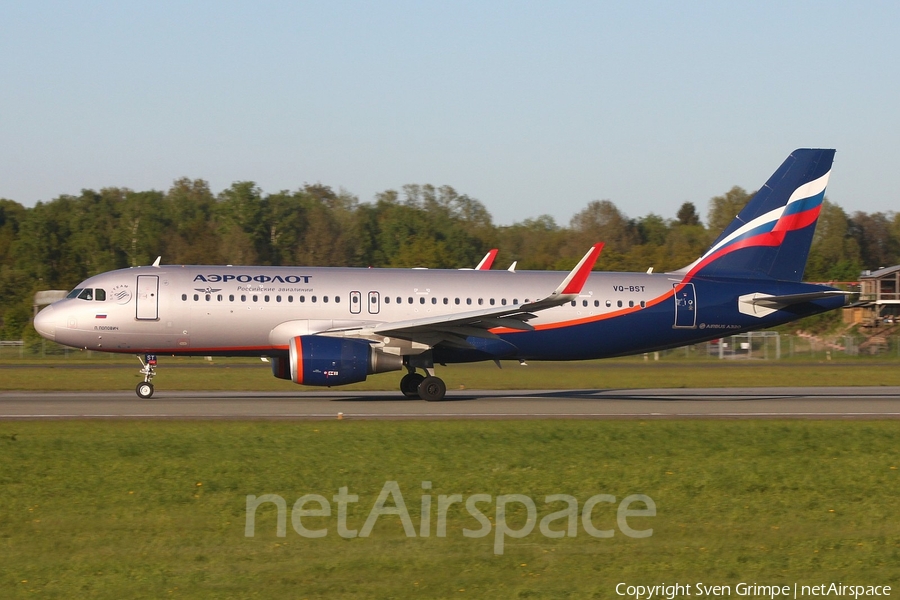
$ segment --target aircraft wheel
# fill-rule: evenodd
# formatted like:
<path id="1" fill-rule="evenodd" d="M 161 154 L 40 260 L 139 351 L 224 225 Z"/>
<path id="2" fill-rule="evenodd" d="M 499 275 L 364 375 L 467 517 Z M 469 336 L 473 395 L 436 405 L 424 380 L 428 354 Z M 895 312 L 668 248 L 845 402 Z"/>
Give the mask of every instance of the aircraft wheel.
<path id="1" fill-rule="evenodd" d="M 135 389 L 137 396 L 143 399 L 148 399 L 153 395 L 154 391 L 154 387 L 151 383 L 147 382 L 142 382 L 137 385 Z"/>
<path id="2" fill-rule="evenodd" d="M 420 398 L 418 388 L 421 382 L 425 379 L 421 374 L 415 373 L 409 373 L 402 378 L 400 382 L 400 390 L 407 398 Z"/>
<path id="3" fill-rule="evenodd" d="M 446 392 L 446 384 L 439 378 L 434 376 L 430 376 L 424 378 L 418 387 L 418 393 L 420 398 L 427 401 L 440 401 L 444 399 Z"/>

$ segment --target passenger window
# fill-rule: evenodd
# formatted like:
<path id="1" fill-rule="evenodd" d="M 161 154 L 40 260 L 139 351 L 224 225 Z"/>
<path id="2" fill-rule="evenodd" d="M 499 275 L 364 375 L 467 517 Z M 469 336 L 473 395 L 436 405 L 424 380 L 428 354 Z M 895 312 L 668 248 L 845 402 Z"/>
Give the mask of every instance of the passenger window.
<path id="1" fill-rule="evenodd" d="M 634 307 L 634 302 L 633 300 L 629 300 L 629 307 Z"/>
<path id="2" fill-rule="evenodd" d="M 385 302 L 386 304 L 390 304 L 390 298 L 389 296 L 385 296 Z M 355 304 L 357 300 L 354 296 L 353 301 L 354 305 Z"/>
<path id="3" fill-rule="evenodd" d="M 282 297 L 279 295 L 277 295 L 276 298 L 276 302 L 280 303 L 281 301 L 282 303 Z"/>
<path id="4" fill-rule="evenodd" d="M 576 301 L 571 301 L 571 306 L 574 306 L 572 307 L 576 306 Z"/>
<path id="5" fill-rule="evenodd" d="M 504 307 L 507 303 L 507 300 L 504 298 L 501 299 L 501 303 Z"/>
<path id="6" fill-rule="evenodd" d="M 211 300 L 211 295 L 209 294 L 205 294 L 205 299 L 207 302 Z"/>
<path id="7" fill-rule="evenodd" d="M 472 299 L 471 298 L 467 298 L 466 300 L 466 304 L 469 305 L 473 304 L 472 303 Z"/>
<path id="8" fill-rule="evenodd" d="M 270 301 L 270 297 L 269 295 L 265 295 L 264 297 L 264 301 L 268 303 Z"/>
<path id="9" fill-rule="evenodd" d="M 402 298 L 400 297 L 396 297 L 396 304 L 398 304 L 398 305 L 402 303 Z"/>
<path id="10" fill-rule="evenodd" d="M 605 302 L 605 306 L 607 307 L 611 307 L 611 302 L 610 300 L 606 300 Z"/>
<path id="11" fill-rule="evenodd" d="M 329 301 L 329 297 L 327 295 L 323 297 L 323 302 L 327 303 Z"/>
<path id="12" fill-rule="evenodd" d="M 477 302 L 478 304 L 479 305 L 483 305 L 483 299 L 481 298 L 479 298 Z"/>
<path id="13" fill-rule="evenodd" d="M 599 308 L 600 304 L 599 300 L 594 300 L 594 306 Z"/>
<path id="14" fill-rule="evenodd" d="M 425 304 L 425 299 L 424 297 L 420 297 L 420 304 Z"/>
<path id="15" fill-rule="evenodd" d="M 223 300 L 223 296 L 220 294 L 218 295 L 217 296 L 217 301 L 221 302 Z"/>
<path id="16" fill-rule="evenodd" d="M 443 299 L 443 303 L 444 305 L 448 305 L 449 303 L 449 298 L 445 297 Z"/>
<path id="17" fill-rule="evenodd" d="M 618 300 L 617 303 L 617 307 L 621 307 L 623 306 L 623 302 L 620 300 Z"/>
<path id="18" fill-rule="evenodd" d="M 105 301 L 106 299 L 106 293 L 104 289 L 97 288 L 95 291 L 95 301 Z"/>
<path id="19" fill-rule="evenodd" d="M 455 304 L 458 305 L 460 304 L 460 300 L 459 298 L 455 298 Z"/>
<path id="20" fill-rule="evenodd" d="M 199 299 L 199 295 L 198 294 L 194 294 L 193 296 L 193 300 L 196 301 L 200 300 Z"/>
<path id="21" fill-rule="evenodd" d="M 432 305 L 437 304 L 437 299 L 436 297 L 432 297 Z"/>
<path id="22" fill-rule="evenodd" d="M 182 299 L 183 301 L 187 301 L 187 294 L 182 294 Z"/>
<path id="23" fill-rule="evenodd" d="M 339 296 L 335 296 L 334 298 L 334 302 L 336 303 L 340 303 L 340 298 Z"/>
<path id="24" fill-rule="evenodd" d="M 642 300 L 641 302 L 640 300 L 640 306 L 641 308 L 645 308 L 646 306 L 646 302 Z"/>
<path id="25" fill-rule="evenodd" d="M 71 291 L 66 297 L 68 299 L 73 299 L 78 297 L 81 292 L 82 292 L 83 288 L 76 288 Z"/>
<path id="26" fill-rule="evenodd" d="M 300 297 L 299 295 L 299 301 L 300 303 L 304 303 L 305 301 L 305 296 L 301 295 Z"/>
<path id="27" fill-rule="evenodd" d="M 252 297 L 252 301 L 254 302 L 258 302 L 258 295 L 253 295 Z"/>
<path id="28" fill-rule="evenodd" d="M 246 295 L 241 295 L 241 302 L 246 302 Z"/>
<path id="29" fill-rule="evenodd" d="M 413 303 L 413 298 L 411 297 L 408 298 L 408 303 L 411 304 Z"/>
<path id="30" fill-rule="evenodd" d="M 588 306 L 588 302 L 587 300 L 583 300 L 583 307 L 587 307 Z"/>
<path id="31" fill-rule="evenodd" d="M 91 301 L 93 300 L 93 290 L 89 288 L 85 288 L 79 295 L 78 298 L 81 299 Z"/>
<path id="32" fill-rule="evenodd" d="M 287 298 L 288 303 L 292 303 L 293 301 L 293 296 L 291 295 L 290 294 Z"/>
<path id="33" fill-rule="evenodd" d="M 229 295 L 229 301 L 232 302 L 234 301 L 235 297 L 234 295 Z"/>
<path id="34" fill-rule="evenodd" d="M 311 302 L 315 303 L 316 301 L 317 303 L 317 297 L 315 296 L 311 296 Z"/>

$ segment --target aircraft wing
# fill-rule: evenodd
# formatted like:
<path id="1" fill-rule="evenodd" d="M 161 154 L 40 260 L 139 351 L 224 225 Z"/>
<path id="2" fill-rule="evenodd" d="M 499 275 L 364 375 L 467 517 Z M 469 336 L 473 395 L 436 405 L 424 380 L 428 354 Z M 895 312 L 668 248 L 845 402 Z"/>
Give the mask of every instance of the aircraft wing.
<path id="1" fill-rule="evenodd" d="M 562 305 L 575 299 L 580 293 L 603 247 L 603 242 L 594 245 L 554 291 L 544 298 L 534 301 L 473 311 L 394 322 L 386 322 L 371 326 L 327 330 L 321 335 L 362 338 L 380 342 L 387 338 L 396 338 L 431 347 L 444 343 L 460 347 L 471 347 L 464 339 L 468 337 L 497 338 L 489 329 L 501 327 L 517 330 L 534 330 L 527 321 L 536 317 L 536 312 Z"/>

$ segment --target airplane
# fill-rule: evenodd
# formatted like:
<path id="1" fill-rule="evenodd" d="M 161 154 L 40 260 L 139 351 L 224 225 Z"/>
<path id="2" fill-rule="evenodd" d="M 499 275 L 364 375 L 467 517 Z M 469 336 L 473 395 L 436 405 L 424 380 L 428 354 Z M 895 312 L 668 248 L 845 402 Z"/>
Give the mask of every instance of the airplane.
<path id="1" fill-rule="evenodd" d="M 570 273 L 483 269 L 495 257 L 491 252 L 476 270 L 239 266 L 153 265 L 105 272 L 82 281 L 67 297 L 43 309 L 34 319 L 34 328 L 46 339 L 81 349 L 138 355 L 144 377 L 135 390 L 141 399 L 153 396 L 158 356 L 250 356 L 268 358 L 275 377 L 310 386 L 338 386 L 362 381 L 374 373 L 406 370 L 399 383 L 403 396 L 431 401 L 444 400 L 447 386 L 435 373 L 435 365 L 481 361 L 563 361 L 617 357 L 674 348 L 777 325 L 844 306 L 846 291 L 801 281 L 835 153 L 831 148 L 794 150 L 702 256 L 686 267 L 667 273 L 593 272 L 603 243 L 593 245 Z"/>

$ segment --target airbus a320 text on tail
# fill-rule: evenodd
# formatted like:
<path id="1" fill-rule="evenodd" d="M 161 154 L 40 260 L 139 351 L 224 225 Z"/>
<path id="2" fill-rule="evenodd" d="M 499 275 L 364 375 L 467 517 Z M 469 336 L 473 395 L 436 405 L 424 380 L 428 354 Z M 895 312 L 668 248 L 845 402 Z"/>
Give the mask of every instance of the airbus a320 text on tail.
<path id="1" fill-rule="evenodd" d="M 275 376 L 305 385 L 336 386 L 361 381 L 373 373 L 406 370 L 399 384 L 403 395 L 431 400 L 443 399 L 447 387 L 434 371 L 435 364 L 496 360 L 579 360 L 628 355 L 681 346 L 776 325 L 840 307 L 846 301 L 842 291 L 801 281 L 834 156 L 833 149 L 798 149 L 791 154 L 702 257 L 681 270 L 668 273 L 617 273 L 592 271 L 603 244 L 592 246 L 571 273 L 489 270 L 491 252 L 477 269 L 458 270 L 221 266 L 153 266 L 112 271 L 88 278 L 62 300 L 40 311 L 33 324 L 43 337 L 69 346 L 100 351 L 137 354 L 144 364 L 144 381 L 136 387 L 139 397 L 152 396 L 157 355 L 268 356 Z"/>

